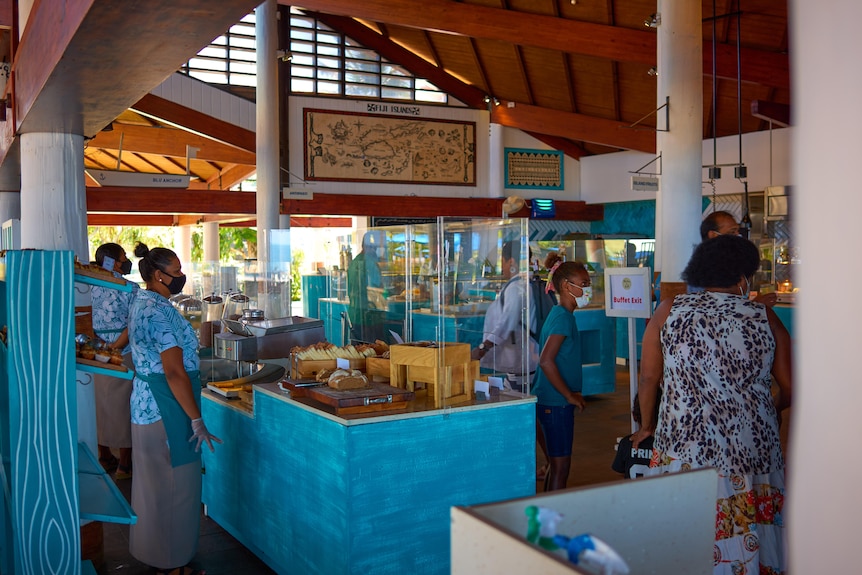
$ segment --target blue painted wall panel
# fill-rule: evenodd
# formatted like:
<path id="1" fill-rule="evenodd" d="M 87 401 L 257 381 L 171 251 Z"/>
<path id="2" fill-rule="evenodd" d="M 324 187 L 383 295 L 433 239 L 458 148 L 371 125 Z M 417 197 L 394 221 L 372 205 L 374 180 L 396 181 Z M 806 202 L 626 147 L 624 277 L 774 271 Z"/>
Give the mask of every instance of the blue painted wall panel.
<path id="1" fill-rule="evenodd" d="M 501 408 L 458 412 L 436 412 L 428 417 L 390 420 L 347 426 L 263 393 L 256 393 L 254 419 L 207 398 L 202 404 L 208 428 L 227 442 L 205 458 L 204 500 L 211 516 L 281 573 L 360 574 L 416 573 L 443 574 L 449 572 L 449 510 L 452 505 L 469 505 L 531 495 L 535 493 L 535 404 L 518 402 Z"/>

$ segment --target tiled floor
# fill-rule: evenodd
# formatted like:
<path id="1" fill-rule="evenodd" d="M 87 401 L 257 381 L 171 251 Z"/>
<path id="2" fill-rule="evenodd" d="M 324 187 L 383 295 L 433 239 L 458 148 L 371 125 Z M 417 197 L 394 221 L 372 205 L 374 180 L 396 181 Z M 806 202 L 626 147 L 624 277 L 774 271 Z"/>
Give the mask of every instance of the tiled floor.
<path id="1" fill-rule="evenodd" d="M 609 468 L 613 459 L 616 438 L 630 432 L 628 369 L 620 367 L 617 373 L 616 393 L 587 397 L 587 407 L 583 413 L 576 415 L 575 440 L 572 468 L 568 484 L 572 488 L 622 479 Z M 274 573 L 266 565 L 212 520 L 203 516 L 199 549 L 192 563 L 194 567 L 205 569 L 208 575 L 253 575 Z M 110 524 L 104 524 L 104 563 L 97 567 L 99 575 L 133 575 L 150 574 L 154 571 L 132 558 L 128 551 L 129 526 Z M 131 480 L 116 482 L 128 499 L 131 495 Z"/>

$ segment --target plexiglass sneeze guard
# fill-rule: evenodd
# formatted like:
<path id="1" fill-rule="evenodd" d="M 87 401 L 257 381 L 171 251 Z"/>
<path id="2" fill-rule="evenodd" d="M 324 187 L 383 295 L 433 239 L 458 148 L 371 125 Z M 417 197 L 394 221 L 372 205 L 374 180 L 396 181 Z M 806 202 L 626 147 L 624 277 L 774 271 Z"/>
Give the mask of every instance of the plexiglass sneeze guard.
<path id="1" fill-rule="evenodd" d="M 442 405 L 463 402 L 463 395 L 473 396 L 474 380 L 494 377 L 493 383 L 502 383 L 504 389 L 527 393 L 538 362 L 538 337 L 530 337 L 535 325 L 530 326 L 528 219 L 499 220 L 495 219 L 463 221 L 440 217 L 437 222 L 431 249 L 431 304 L 429 310 L 419 309 L 417 316 L 424 311 L 436 317 L 434 339 L 445 351 L 439 354 L 438 371 L 450 379 L 442 393 Z M 467 355 L 468 365 L 459 363 Z M 483 341 L 486 349 L 478 350 Z"/>
<path id="2" fill-rule="evenodd" d="M 527 292 L 524 288 L 528 276 L 527 219 L 458 221 L 439 217 L 435 223 L 371 228 L 342 239 L 342 252 L 351 254 L 344 279 L 344 293 L 349 321 L 344 330 L 344 343 L 373 343 L 379 339 L 390 345 L 404 343 L 392 363 L 404 362 L 403 377 L 392 384 L 413 388 L 419 399 L 425 398 L 429 406 L 440 407 L 468 402 L 473 399 L 473 378 L 499 375 L 506 386 L 529 381 L 537 359 L 536 346 L 522 345 L 529 337 Z M 482 362 L 481 374 L 478 360 L 472 359 L 478 346 L 485 340 L 486 316 L 501 293 L 510 316 L 490 337 L 501 343 L 490 348 Z"/>
<path id="3" fill-rule="evenodd" d="M 196 301 L 184 307 L 196 307 L 202 324 L 223 319 L 239 319 L 245 309 L 262 310 L 266 319 L 274 319 L 292 316 L 291 299 L 291 272 L 289 230 L 268 230 L 266 240 L 259 241 L 258 258 L 235 262 L 203 262 L 183 266 L 190 278 L 183 293 Z M 211 335 L 212 328 L 202 331 L 201 347 L 211 347 L 211 342 L 204 337 L 204 333 Z"/>

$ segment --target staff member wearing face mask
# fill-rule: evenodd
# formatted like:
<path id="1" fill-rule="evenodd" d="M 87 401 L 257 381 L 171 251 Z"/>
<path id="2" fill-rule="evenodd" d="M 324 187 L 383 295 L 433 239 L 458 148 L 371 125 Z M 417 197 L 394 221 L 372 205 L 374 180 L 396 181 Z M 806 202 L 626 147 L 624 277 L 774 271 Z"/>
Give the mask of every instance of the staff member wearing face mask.
<path id="1" fill-rule="evenodd" d="M 130 415 L 130 398 L 132 391 L 132 380 L 99 374 L 93 374 L 96 405 L 97 437 L 100 464 L 109 472 L 116 470 L 114 477 L 118 480 L 130 479 L 131 475 L 131 449 L 132 445 Z M 131 352 L 128 346 L 128 321 L 131 304 L 140 288 L 134 282 L 125 282 L 132 287 L 132 291 L 124 291 L 98 286 L 92 286 L 92 322 L 95 335 L 106 343 L 109 349 L 122 350 L 124 366 L 132 368 Z M 128 260 L 125 250 L 117 243 L 105 243 L 97 248 L 95 254 L 96 264 L 112 271 L 114 277 L 120 279 L 131 272 L 132 263 Z M 118 450 L 119 460 L 114 456 L 112 449 Z"/>
<path id="2" fill-rule="evenodd" d="M 139 242 L 135 248 L 135 255 L 141 258 L 139 268 L 146 285 L 132 305 L 129 327 L 129 334 L 136 373 L 131 403 L 135 477 L 132 492 L 132 506 L 138 516 L 138 522 L 130 528 L 130 552 L 138 560 L 157 569 L 157 573 L 176 574 L 198 573 L 185 566 L 196 553 L 200 529 L 201 477 L 201 444 L 205 441 L 213 452 L 212 441 L 222 441 L 209 433 L 201 417 L 200 404 L 201 381 L 199 372 L 198 341 L 194 329 L 168 301 L 170 296 L 181 292 L 186 280 L 179 259 L 173 251 L 165 248 L 151 249 Z"/>
<path id="3" fill-rule="evenodd" d="M 586 405 L 581 393 L 583 384 L 581 350 L 581 340 L 573 312 L 576 308 L 588 306 L 592 293 L 592 289 L 588 272 L 583 264 L 576 262 L 556 263 L 549 273 L 549 289 L 553 289 L 558 295 L 558 304 L 553 307 L 545 321 L 540 338 L 541 353 L 533 393 L 537 398 L 537 419 L 544 433 L 550 467 L 545 479 L 545 491 L 565 489 L 569 474 L 574 434 L 574 408 L 582 412 Z"/>
<path id="4" fill-rule="evenodd" d="M 681 278 L 705 291 L 664 299 L 648 323 L 643 338 L 639 393 L 642 427 L 631 439 L 635 450 L 646 437 L 655 436 L 650 470 L 660 473 L 707 467 L 716 468 L 718 475 L 714 574 L 744 571 L 752 573 L 785 573 L 785 464 L 779 440 L 780 412 L 790 405 L 792 381 L 790 336 L 771 308 L 748 299 L 751 279 L 759 265 L 759 250 L 749 241 L 736 235 L 720 235 L 697 246 Z M 655 409 L 660 385 L 662 389 L 660 405 Z M 771 393 L 774 377 L 778 392 Z"/>

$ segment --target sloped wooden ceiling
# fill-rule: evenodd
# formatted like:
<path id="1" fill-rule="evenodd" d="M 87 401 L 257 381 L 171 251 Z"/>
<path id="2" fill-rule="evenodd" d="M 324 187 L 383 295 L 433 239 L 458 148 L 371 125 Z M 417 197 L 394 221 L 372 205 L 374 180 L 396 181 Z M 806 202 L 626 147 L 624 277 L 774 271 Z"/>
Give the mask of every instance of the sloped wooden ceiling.
<path id="1" fill-rule="evenodd" d="M 524 130 L 540 138 L 556 138 L 557 147 L 575 156 L 627 149 L 654 151 L 654 133 L 625 128 L 642 119 L 639 127 L 655 127 L 656 77 L 647 73 L 656 64 L 656 30 L 645 26 L 644 21 L 656 12 L 656 3 L 645 0 L 439 0 L 362 0 L 305 0 L 300 3 L 285 1 L 281 3 L 300 6 L 326 25 L 380 52 L 383 56 L 428 79 L 472 107 L 483 108 L 486 94 L 502 103 L 491 107 L 492 121 Z M 704 137 L 725 136 L 767 129 L 769 116 L 751 114 L 751 102 L 764 102 L 763 109 L 789 109 L 789 67 L 787 51 L 787 7 L 785 1 L 757 0 L 704 0 Z M 716 57 L 713 75 L 713 37 Z"/>

